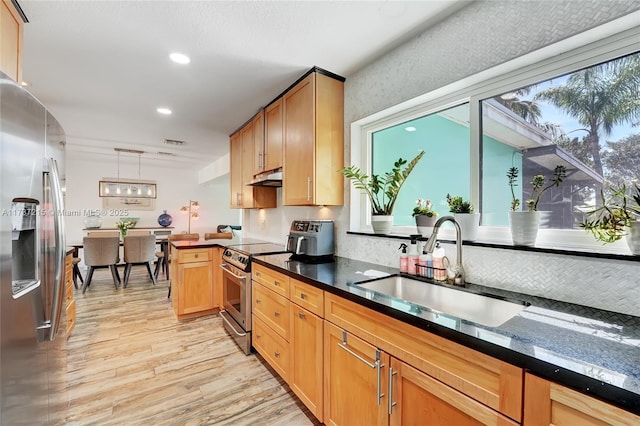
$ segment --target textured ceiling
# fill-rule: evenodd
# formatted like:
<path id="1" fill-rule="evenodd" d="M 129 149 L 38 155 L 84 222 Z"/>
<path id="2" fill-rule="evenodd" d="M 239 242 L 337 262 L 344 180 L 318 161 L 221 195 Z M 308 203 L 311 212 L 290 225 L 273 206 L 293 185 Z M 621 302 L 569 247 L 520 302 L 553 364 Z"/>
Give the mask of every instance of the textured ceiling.
<path id="1" fill-rule="evenodd" d="M 23 50 L 23 79 L 30 84 L 29 88 L 56 116 L 67 132 L 68 145 L 71 149 L 113 156 L 115 147 L 145 150 L 145 157 L 166 161 L 154 153 L 162 151 L 178 154 L 170 160 L 177 164 L 187 162 L 199 168 L 228 153 L 228 135 L 311 67 L 316 65 L 346 77 L 384 53 L 426 29 L 468 3 L 459 1 L 311 2 L 252 1 L 22 1 L 20 3 L 30 22 L 25 27 Z M 171 62 L 167 55 L 175 50 L 191 56 L 191 64 L 184 66 Z M 186 141 L 187 145 L 177 148 L 163 144 L 166 138 Z M 173 115 L 161 116 L 154 110 L 162 105 L 171 108 Z"/>

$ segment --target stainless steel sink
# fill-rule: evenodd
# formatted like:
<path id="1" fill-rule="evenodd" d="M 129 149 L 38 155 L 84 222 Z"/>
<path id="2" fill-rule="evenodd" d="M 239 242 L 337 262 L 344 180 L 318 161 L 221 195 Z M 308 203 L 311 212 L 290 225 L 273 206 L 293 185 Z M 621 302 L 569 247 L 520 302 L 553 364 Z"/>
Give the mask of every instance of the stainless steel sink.
<path id="1" fill-rule="evenodd" d="M 518 315 L 527 306 L 522 303 L 516 303 L 496 298 L 468 292 L 452 288 L 398 276 L 393 276 L 373 281 L 355 284 L 356 287 L 400 300 L 469 321 L 491 327 L 498 327 L 508 320 Z"/>

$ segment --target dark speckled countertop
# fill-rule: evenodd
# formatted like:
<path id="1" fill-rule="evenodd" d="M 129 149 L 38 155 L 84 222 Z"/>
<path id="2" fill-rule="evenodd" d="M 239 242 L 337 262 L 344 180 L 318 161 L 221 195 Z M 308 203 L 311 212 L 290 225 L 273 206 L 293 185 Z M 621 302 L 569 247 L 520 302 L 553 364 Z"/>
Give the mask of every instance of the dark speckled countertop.
<path id="1" fill-rule="evenodd" d="M 266 244 L 270 242 L 253 238 L 238 237 L 234 237 L 231 239 L 214 239 L 208 240 L 200 239 L 196 241 L 174 241 L 170 242 L 171 245 L 179 249 L 190 248 L 225 247 L 230 246 L 250 244 Z"/>
<path id="2" fill-rule="evenodd" d="M 431 311 L 425 308 L 416 309 L 415 305 L 358 288 L 354 283 L 375 279 L 373 270 L 384 274 L 399 275 L 397 269 L 339 257 L 333 263 L 309 264 L 291 260 L 289 254 L 254 256 L 255 262 L 272 267 L 290 276 L 385 314 L 530 371 L 535 374 L 611 403 L 634 413 L 640 414 L 640 318 L 471 284 L 467 284 L 465 291 L 489 294 L 530 303 L 521 313 L 497 327 L 489 327 Z"/>

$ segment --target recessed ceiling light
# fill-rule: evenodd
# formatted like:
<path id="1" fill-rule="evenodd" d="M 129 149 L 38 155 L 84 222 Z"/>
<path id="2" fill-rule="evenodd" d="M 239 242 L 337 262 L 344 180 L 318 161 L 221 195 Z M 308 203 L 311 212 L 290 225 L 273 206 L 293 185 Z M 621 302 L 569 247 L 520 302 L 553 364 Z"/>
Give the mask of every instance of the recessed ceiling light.
<path id="1" fill-rule="evenodd" d="M 190 58 L 187 56 L 183 54 L 179 53 L 171 53 L 169 56 L 171 60 L 179 64 L 186 64 L 190 63 Z"/>
<path id="2" fill-rule="evenodd" d="M 172 114 L 172 111 L 170 109 L 162 107 L 158 108 L 157 107 L 157 112 L 161 114 L 168 115 Z"/>
<path id="3" fill-rule="evenodd" d="M 406 127 L 405 126 L 405 130 L 408 132 L 415 132 L 417 130 L 416 127 L 410 126 Z"/>

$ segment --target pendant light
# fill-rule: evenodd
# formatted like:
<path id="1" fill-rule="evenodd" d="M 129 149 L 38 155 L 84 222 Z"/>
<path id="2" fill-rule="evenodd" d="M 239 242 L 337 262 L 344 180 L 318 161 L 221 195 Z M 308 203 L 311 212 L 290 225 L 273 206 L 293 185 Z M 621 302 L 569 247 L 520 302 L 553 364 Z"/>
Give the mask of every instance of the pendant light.
<path id="1" fill-rule="evenodd" d="M 116 194 L 121 194 L 120 184 L 120 180 L 119 175 L 120 166 L 119 162 L 120 152 L 117 152 L 117 183 Z"/>
<path id="2" fill-rule="evenodd" d="M 141 154 L 138 154 L 139 158 L 138 165 L 138 181 L 139 179 L 137 193 L 138 195 L 142 195 L 141 175 L 141 170 L 140 172 L 141 166 L 140 167 L 141 159 Z"/>

